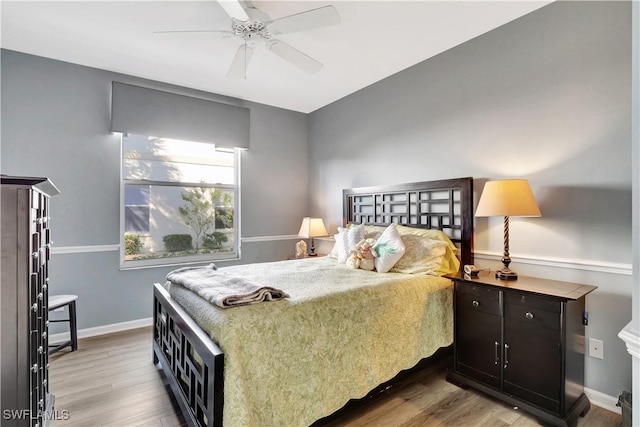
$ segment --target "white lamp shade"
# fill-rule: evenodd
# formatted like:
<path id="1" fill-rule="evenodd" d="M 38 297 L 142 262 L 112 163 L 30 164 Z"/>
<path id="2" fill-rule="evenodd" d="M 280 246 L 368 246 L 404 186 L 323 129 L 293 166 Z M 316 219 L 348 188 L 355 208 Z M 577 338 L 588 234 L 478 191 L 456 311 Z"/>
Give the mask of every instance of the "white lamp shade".
<path id="1" fill-rule="evenodd" d="M 304 217 L 297 237 L 307 238 L 320 237 L 329 235 L 321 218 Z"/>
<path id="2" fill-rule="evenodd" d="M 490 181 L 486 182 L 477 207 L 475 217 L 503 216 L 540 217 L 541 213 L 531 189 L 527 180 L 521 179 L 507 179 L 509 180 Z"/>

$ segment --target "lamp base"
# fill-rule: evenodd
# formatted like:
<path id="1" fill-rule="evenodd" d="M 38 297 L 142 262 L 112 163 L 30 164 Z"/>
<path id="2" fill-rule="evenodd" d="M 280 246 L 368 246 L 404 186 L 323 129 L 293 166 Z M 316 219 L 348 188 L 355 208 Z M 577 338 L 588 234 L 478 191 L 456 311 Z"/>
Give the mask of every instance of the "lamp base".
<path id="1" fill-rule="evenodd" d="M 315 248 L 313 236 L 310 240 L 310 245 L 309 252 L 307 256 L 312 257 L 318 256 L 317 255 L 315 252 Z"/>
<path id="2" fill-rule="evenodd" d="M 503 268 L 501 269 L 496 271 L 495 276 L 497 278 L 501 280 L 517 280 L 518 276 L 518 274 L 508 268 Z"/>

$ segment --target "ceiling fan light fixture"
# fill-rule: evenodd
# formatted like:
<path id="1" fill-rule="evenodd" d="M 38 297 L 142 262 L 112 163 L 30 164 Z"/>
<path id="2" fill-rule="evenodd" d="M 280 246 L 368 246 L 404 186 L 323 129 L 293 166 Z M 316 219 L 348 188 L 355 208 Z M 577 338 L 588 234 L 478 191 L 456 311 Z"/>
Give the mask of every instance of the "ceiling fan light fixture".
<path id="1" fill-rule="evenodd" d="M 234 19 L 232 27 L 232 32 L 237 36 L 244 40 L 253 39 L 260 39 L 267 40 L 271 38 L 271 35 L 267 29 L 266 25 L 262 22 L 257 20 L 251 20 L 242 22 Z"/>

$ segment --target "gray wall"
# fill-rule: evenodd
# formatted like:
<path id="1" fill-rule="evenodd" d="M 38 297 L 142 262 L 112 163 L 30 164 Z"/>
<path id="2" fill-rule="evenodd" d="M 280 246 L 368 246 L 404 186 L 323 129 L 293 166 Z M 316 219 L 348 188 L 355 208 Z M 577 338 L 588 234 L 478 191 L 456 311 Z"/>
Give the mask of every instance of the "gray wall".
<path id="1" fill-rule="evenodd" d="M 310 114 L 310 213 L 323 216 L 331 233 L 342 222 L 341 188 L 473 176 L 476 202 L 486 180 L 513 177 L 529 179 L 543 214 L 542 218 L 514 218 L 511 222 L 511 251 L 514 269 L 522 274 L 590 283 L 599 287 L 587 300 L 590 319 L 587 335 L 604 341 L 604 360 L 586 357 L 586 386 L 614 397 L 631 387 L 631 358 L 617 334 L 631 319 L 631 40 L 631 2 L 557 2 L 445 52 Z M 476 264 L 496 268 L 502 249 L 502 218 L 477 218 L 475 236 Z"/>
<path id="2" fill-rule="evenodd" d="M 104 245 L 119 244 L 120 174 L 120 144 L 118 136 L 110 134 L 110 101 L 111 82 L 115 80 L 247 107 L 251 109 L 251 148 L 242 154 L 241 197 L 241 236 L 276 236 L 297 234 L 301 218 L 307 214 L 308 117 L 304 114 L 168 85 L 95 69 L 4 50 L 1 59 L 2 82 L 1 155 L 1 173 L 49 177 L 62 191 L 52 202 L 52 237 L 55 248 L 69 250 L 74 253 L 54 253 L 51 265 L 51 292 L 79 294 L 78 321 L 80 329 L 147 318 L 151 316 L 151 287 L 154 282 L 162 282 L 170 267 L 120 271 L 118 251 L 87 252 L 92 249 L 104 250 Z M 294 240 L 277 240 L 272 242 L 242 243 L 242 263 L 285 259 L 293 250 Z"/>

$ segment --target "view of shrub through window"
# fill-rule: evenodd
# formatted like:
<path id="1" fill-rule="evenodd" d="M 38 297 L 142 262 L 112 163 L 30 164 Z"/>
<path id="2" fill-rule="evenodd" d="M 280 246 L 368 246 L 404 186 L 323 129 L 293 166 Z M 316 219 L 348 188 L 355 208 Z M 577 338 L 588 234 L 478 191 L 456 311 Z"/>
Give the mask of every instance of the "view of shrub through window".
<path id="1" fill-rule="evenodd" d="M 164 265 L 168 264 L 232 258 L 237 256 L 236 213 L 237 190 L 236 177 L 236 150 L 216 147 L 212 144 L 183 141 L 127 134 L 123 136 L 123 158 L 122 169 L 124 202 L 122 207 L 124 266 Z"/>

